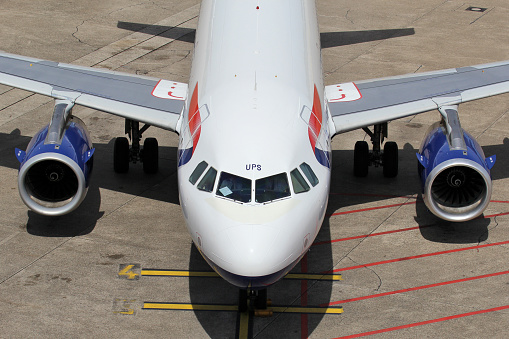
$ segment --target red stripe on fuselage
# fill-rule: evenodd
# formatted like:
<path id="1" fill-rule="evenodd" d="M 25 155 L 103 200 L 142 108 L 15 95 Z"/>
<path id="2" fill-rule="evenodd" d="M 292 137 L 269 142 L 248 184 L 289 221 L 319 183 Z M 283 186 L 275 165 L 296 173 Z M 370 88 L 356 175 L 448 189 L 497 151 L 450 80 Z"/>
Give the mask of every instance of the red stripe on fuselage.
<path id="1" fill-rule="evenodd" d="M 309 137 L 313 152 L 315 151 L 315 147 L 318 136 L 319 136 L 322 124 L 322 109 L 319 95 L 315 84 L 314 89 L 314 93 L 312 113 L 310 117 L 308 125 L 309 125 L 308 130 Z"/>
<path id="2" fill-rule="evenodd" d="M 193 92 L 190 103 L 189 109 L 188 120 L 190 132 L 193 140 L 193 153 L 194 153 L 200 136 L 201 130 L 201 120 L 198 103 L 198 83 L 197 83 Z"/>

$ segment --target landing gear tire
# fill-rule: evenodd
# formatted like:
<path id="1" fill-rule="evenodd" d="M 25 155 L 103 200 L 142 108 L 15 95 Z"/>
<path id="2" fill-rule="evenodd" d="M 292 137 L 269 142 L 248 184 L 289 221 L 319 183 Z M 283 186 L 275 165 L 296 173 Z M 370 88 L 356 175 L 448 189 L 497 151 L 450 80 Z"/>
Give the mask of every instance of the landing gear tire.
<path id="1" fill-rule="evenodd" d="M 248 291 L 243 289 L 239 289 L 239 299 L 238 308 L 239 312 L 247 312 L 248 308 Z"/>
<path id="2" fill-rule="evenodd" d="M 114 171 L 117 173 L 127 173 L 129 169 L 130 154 L 129 143 L 128 139 L 124 137 L 119 137 L 115 139 L 114 146 Z"/>
<path id="3" fill-rule="evenodd" d="M 383 175 L 388 178 L 393 178 L 397 176 L 398 172 L 398 147 L 396 142 L 386 142 L 384 146 L 384 151 L 382 159 L 383 169 Z"/>
<path id="4" fill-rule="evenodd" d="M 354 175 L 357 177 L 366 177 L 368 173 L 369 161 L 369 147 L 367 141 L 357 141 L 355 145 L 354 152 Z"/>
<path id="5" fill-rule="evenodd" d="M 265 288 L 266 289 L 259 290 L 256 296 L 255 303 L 255 309 L 259 310 L 263 310 L 267 309 L 267 289 Z"/>
<path id="6" fill-rule="evenodd" d="M 147 138 L 144 143 L 143 151 L 142 155 L 143 167 L 144 172 L 150 174 L 154 174 L 158 172 L 158 144 L 157 139 L 153 138 Z"/>

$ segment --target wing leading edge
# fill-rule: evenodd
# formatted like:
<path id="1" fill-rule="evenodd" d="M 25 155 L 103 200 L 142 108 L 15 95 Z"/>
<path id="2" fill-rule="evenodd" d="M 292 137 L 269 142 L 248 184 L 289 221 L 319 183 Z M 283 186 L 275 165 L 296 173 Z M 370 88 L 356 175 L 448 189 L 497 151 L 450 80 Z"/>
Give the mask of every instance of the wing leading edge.
<path id="1" fill-rule="evenodd" d="M 142 122 L 165 129 L 177 132 L 177 124 L 184 107 L 187 94 L 187 84 L 116 72 L 47 61 L 4 53 L 0 53 L 0 83 L 58 99 L 69 99 L 76 104 L 114 114 L 125 118 Z"/>
<path id="2" fill-rule="evenodd" d="M 334 123 L 336 134 L 436 109 L 445 105 L 455 105 L 465 102 L 503 93 L 509 92 L 509 61 L 446 70 L 384 78 L 327 86 L 325 90 L 329 109 Z"/>

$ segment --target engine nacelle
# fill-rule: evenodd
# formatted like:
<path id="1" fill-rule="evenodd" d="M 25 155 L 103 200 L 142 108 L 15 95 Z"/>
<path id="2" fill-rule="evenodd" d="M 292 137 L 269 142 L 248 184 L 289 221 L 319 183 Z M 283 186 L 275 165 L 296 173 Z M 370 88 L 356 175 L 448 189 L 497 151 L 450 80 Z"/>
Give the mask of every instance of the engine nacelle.
<path id="1" fill-rule="evenodd" d="M 468 221 L 481 215 L 488 205 L 490 201 L 492 189 L 490 170 L 495 163 L 496 157 L 485 158 L 484 152 L 474 138 L 460 127 L 456 109 L 448 110 L 444 120 L 431 126 L 421 146 L 420 151 L 417 155 L 419 162 L 419 170 L 423 191 L 423 199 L 429 210 L 438 217 L 445 220 L 456 222 Z"/>
<path id="2" fill-rule="evenodd" d="M 94 150 L 87 130 L 84 124 L 79 118 L 71 116 L 70 112 L 73 104 L 71 102 L 57 100 L 51 123 L 42 129 L 33 137 L 28 146 L 26 152 L 16 149 L 16 156 L 21 163 L 18 178 L 18 187 L 23 202 L 32 210 L 42 215 L 57 216 L 69 213 L 78 207 L 85 197 L 88 190 L 90 176 L 93 166 L 93 157 Z"/>

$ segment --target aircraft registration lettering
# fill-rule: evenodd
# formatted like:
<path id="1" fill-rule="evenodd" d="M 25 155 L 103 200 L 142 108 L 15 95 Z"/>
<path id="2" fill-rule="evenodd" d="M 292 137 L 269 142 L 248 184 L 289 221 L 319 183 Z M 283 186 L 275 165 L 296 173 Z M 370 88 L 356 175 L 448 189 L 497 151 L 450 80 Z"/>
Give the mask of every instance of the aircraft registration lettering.
<path id="1" fill-rule="evenodd" d="M 152 95 L 159 98 L 166 99 L 181 100 L 185 100 L 187 94 L 187 90 L 188 86 L 186 84 L 165 80 L 160 80 L 154 88 L 152 92 Z"/>
<path id="2" fill-rule="evenodd" d="M 247 164 L 246 166 L 246 170 L 255 170 L 260 171 L 262 170 L 262 166 L 259 164 Z"/>
<path id="3" fill-rule="evenodd" d="M 329 102 L 346 102 L 358 100 L 362 98 L 362 95 L 356 85 L 352 82 L 346 83 L 326 87 L 326 96 Z"/>

